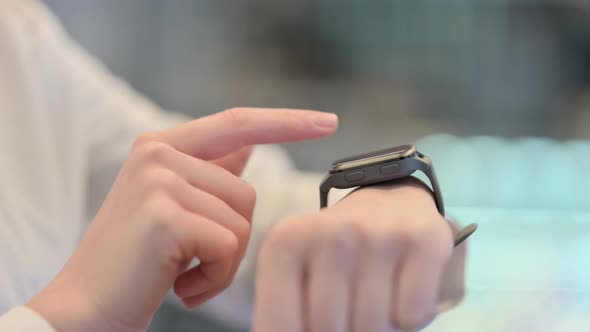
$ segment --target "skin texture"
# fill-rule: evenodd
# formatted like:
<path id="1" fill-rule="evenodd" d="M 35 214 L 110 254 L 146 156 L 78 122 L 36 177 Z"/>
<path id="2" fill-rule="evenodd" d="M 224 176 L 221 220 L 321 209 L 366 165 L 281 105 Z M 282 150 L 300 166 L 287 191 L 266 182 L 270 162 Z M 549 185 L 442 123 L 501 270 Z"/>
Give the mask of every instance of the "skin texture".
<path id="1" fill-rule="evenodd" d="M 196 307 L 225 289 L 232 281 L 247 246 L 256 196 L 253 188 L 239 177 L 247 161 L 252 145 L 320 138 L 331 134 L 337 129 L 337 118 L 333 115 L 309 111 L 246 109 L 232 109 L 164 131 L 147 133 L 137 139 L 109 194 L 78 248 L 54 281 L 27 304 L 61 332 L 85 331 L 144 332 L 171 287 L 188 308 Z M 262 244 L 258 258 L 253 332 L 414 331 L 426 326 L 435 317 L 437 300 L 442 295 L 448 308 L 461 296 L 462 282 L 441 292 L 441 280 L 460 280 L 444 272 L 462 270 L 452 264 L 453 243 L 449 226 L 439 214 L 427 187 L 417 180 L 409 180 L 390 185 L 365 188 L 356 191 L 334 206 L 313 214 L 283 220 L 270 230 Z M 197 256 L 201 262 L 200 266 L 187 270 L 187 266 Z"/>
<path id="2" fill-rule="evenodd" d="M 233 109 L 199 119 L 165 131 L 146 133 L 137 139 L 109 194 L 77 249 L 55 280 L 29 302 L 28 306 L 40 313 L 60 332 L 81 331 L 145 331 L 171 286 L 187 307 L 195 307 L 222 291 L 231 283 L 247 246 L 256 195 L 253 187 L 238 177 L 247 162 L 252 145 L 320 138 L 331 134 L 337 129 L 337 118 L 334 114 L 297 110 Z M 186 271 L 187 266 L 196 256 L 202 261 L 199 266 Z"/>
<path id="3" fill-rule="evenodd" d="M 429 324 L 441 308 L 437 308 L 441 294 L 439 288 L 453 257 L 453 245 L 451 227 L 437 211 L 431 192 L 418 180 L 407 179 L 394 185 L 369 187 L 356 191 L 334 206 L 314 214 L 283 220 L 271 230 L 261 247 L 257 272 L 254 331 L 259 332 L 281 331 L 285 332 L 406 331 L 417 331 Z M 458 255 L 464 254 L 464 248 L 459 248 Z M 461 293 L 459 286 L 454 296 Z"/>

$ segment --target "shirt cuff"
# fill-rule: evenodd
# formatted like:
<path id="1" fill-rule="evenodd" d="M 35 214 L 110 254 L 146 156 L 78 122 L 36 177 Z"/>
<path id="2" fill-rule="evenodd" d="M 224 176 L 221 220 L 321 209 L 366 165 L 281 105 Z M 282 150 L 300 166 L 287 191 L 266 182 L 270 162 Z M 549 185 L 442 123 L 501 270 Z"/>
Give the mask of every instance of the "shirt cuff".
<path id="1" fill-rule="evenodd" d="M 0 331 L 21 332 L 57 332 L 47 321 L 36 312 L 31 309 L 24 306 L 21 306 L 13 309 L 0 317 Z"/>

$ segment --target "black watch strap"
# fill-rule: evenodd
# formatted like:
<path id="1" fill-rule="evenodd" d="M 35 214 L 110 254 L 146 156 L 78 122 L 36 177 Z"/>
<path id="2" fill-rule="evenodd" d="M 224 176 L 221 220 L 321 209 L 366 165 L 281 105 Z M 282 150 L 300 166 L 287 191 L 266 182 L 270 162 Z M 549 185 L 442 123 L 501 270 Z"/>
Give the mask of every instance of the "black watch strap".
<path id="1" fill-rule="evenodd" d="M 439 212 L 442 216 L 445 216 L 445 210 L 442 195 L 438 181 L 433 169 L 432 168 L 430 170 L 424 172 L 430 181 L 431 182 L 432 190 L 437 208 Z M 454 247 L 456 247 L 466 240 L 468 238 L 477 230 L 477 224 L 472 223 L 462 229 L 454 235 Z M 328 206 L 329 189 L 327 190 L 320 190 L 320 208 L 324 208 Z"/>

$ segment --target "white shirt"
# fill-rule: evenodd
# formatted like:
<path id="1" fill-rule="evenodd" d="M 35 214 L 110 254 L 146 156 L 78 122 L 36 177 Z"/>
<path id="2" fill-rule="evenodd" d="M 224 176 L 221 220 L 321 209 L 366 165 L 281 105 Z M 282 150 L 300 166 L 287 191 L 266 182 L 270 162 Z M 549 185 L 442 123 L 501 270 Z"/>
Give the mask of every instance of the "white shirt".
<path id="1" fill-rule="evenodd" d="M 171 126 L 182 120 L 140 96 L 67 38 L 53 16 L 39 3 L 28 0 L 3 0 L 0 5 L 0 244 L 0 316 L 0 331 L 22 331 L 51 332 L 52 328 L 37 314 L 21 305 L 47 285 L 75 249 L 94 213 L 100 205 L 127 154 L 132 141 L 140 132 Z M 581 331 L 590 326 L 590 280 L 588 235 L 590 231 L 590 175 L 590 148 L 583 142 L 560 145 L 542 140 L 506 141 L 490 138 L 464 140 L 445 136 L 424 140 L 421 147 L 435 162 L 450 213 L 467 221 L 480 223 L 480 230 L 471 242 L 472 253 L 468 273 L 468 294 L 465 304 L 435 322 L 428 331 L 509 331 L 508 327 L 529 331 Z M 244 175 L 257 189 L 259 197 L 251 243 L 255 247 L 271 224 L 286 215 L 317 210 L 319 175 L 297 172 L 283 151 L 275 147 L 257 148 Z M 242 324 L 248 321 L 252 290 L 255 248 L 250 249 L 232 286 L 206 306 L 208 313 L 229 323 Z M 543 326 L 535 322 L 542 314 Z"/>
<path id="2" fill-rule="evenodd" d="M 68 39 L 55 19 L 43 5 L 35 1 L 3 0 L 0 4 L 0 241 L 2 249 L 0 253 L 0 315 L 22 304 L 48 284 L 75 249 L 93 215 L 100 205 L 128 153 L 133 139 L 142 132 L 171 126 L 187 119 L 166 112 L 131 89 L 126 83 L 115 78 L 97 61 Z M 283 150 L 265 145 L 256 149 L 244 175 L 257 189 L 260 203 L 257 207 L 251 245 L 256 246 L 272 222 L 290 214 L 309 212 L 319 208 L 318 187 L 320 175 L 297 172 Z M 209 312 L 230 323 L 247 323 L 252 290 L 254 263 L 252 255 L 256 250 L 252 248 L 244 261 L 232 287 L 208 305 Z M 0 318 L 0 331 L 26 329 L 26 324 L 34 324 L 34 331 L 50 331 L 40 320 L 30 316 L 35 314 L 23 307 Z"/>

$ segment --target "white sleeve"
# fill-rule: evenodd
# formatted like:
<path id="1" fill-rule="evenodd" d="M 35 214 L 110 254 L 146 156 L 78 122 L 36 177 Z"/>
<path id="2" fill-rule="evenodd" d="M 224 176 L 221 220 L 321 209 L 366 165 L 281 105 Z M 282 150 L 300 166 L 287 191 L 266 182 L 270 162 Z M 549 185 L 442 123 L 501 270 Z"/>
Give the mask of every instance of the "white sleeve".
<path id="1" fill-rule="evenodd" d="M 39 103 L 46 105 L 47 111 L 60 112 L 60 118 L 69 124 L 59 123 L 60 132 L 77 132 L 75 148 L 79 148 L 86 165 L 81 182 L 87 183 L 87 189 L 82 195 L 86 196 L 87 216 L 92 216 L 102 203 L 121 166 L 127 157 L 133 140 L 142 132 L 162 129 L 187 121 L 186 117 L 164 111 L 158 106 L 132 89 L 127 83 L 113 75 L 99 62 L 68 37 L 59 22 L 41 2 L 29 0 L 12 0 L 3 12 L 10 20 L 0 20 L 0 24 L 18 25 L 20 29 L 9 29 L 19 39 L 18 56 L 25 63 L 31 84 L 39 87 Z M 243 317 L 248 317 L 251 299 L 255 250 L 269 226 L 280 218 L 290 214 L 313 211 L 318 208 L 318 186 L 321 176 L 296 171 L 286 153 L 277 146 L 261 146 L 255 150 L 244 175 L 258 190 L 259 203 L 256 213 L 251 243 L 252 247 L 231 289 L 206 308 L 207 312 L 240 325 L 245 323 Z M 52 89 L 52 99 L 48 100 L 43 92 Z M 61 153 L 73 153 L 69 150 Z M 240 319 L 231 319 L 237 315 Z"/>
<path id="2" fill-rule="evenodd" d="M 0 317 L 0 331 L 7 332 L 57 332 L 49 324 L 49 323 L 37 313 L 31 309 L 24 306 L 13 309 Z"/>
<path id="3" fill-rule="evenodd" d="M 68 36 L 56 18 L 42 2 L 33 0 L 3 0 L 0 6 L 0 38 L 2 50 L 0 54 L 0 75 L 7 79 L 0 81 L 0 98 L 4 106 L 21 109 L 24 117 L 30 116 L 29 122 L 36 125 L 36 131 L 44 135 L 45 150 L 60 156 L 54 163 L 63 175 L 60 185 L 72 191 L 76 207 L 86 205 L 82 211 L 92 216 L 100 204 L 128 153 L 133 139 L 144 131 L 164 129 L 187 119 L 171 112 L 163 112 L 160 107 L 135 91 L 124 81 L 114 76 L 109 70 L 72 40 Z"/>
<path id="4" fill-rule="evenodd" d="M 45 56 L 29 60 L 29 62 L 43 62 L 32 70 L 43 72 L 35 74 L 45 89 L 59 87 L 60 91 L 52 93 L 59 102 L 43 100 L 48 103 L 55 102 L 48 109 L 55 112 L 52 108 L 59 108 L 60 120 L 69 124 L 60 123 L 56 125 L 69 134 L 70 139 L 80 141 L 69 150 L 79 148 L 76 152 L 66 152 L 80 154 L 84 163 L 87 188 L 87 215 L 91 218 L 100 206 L 120 168 L 128 155 L 133 140 L 143 132 L 164 129 L 188 120 L 186 116 L 175 113 L 163 111 L 160 107 L 134 90 L 128 83 L 112 74 L 102 63 L 87 52 L 68 36 L 58 21 L 40 1 L 20 0 L 18 5 L 23 13 L 19 18 L 26 20 L 34 27 L 35 34 L 28 37 L 30 44 L 34 44 L 36 52 L 43 50 Z"/>
<path id="5" fill-rule="evenodd" d="M 71 115 L 76 120 L 74 129 L 82 128 L 85 141 L 81 153 L 85 154 L 88 166 L 83 181 L 88 183 L 87 202 L 88 215 L 92 215 L 99 208 L 117 173 L 127 156 L 133 139 L 142 132 L 166 128 L 186 120 L 181 116 L 162 111 L 159 107 L 136 92 L 123 81 L 115 77 L 99 62 L 70 40 L 52 14 L 39 2 L 22 0 L 13 2 L 25 12 L 35 34 L 36 47 L 44 50 L 44 56 L 33 60 L 50 62 L 43 67 L 51 75 L 47 86 L 54 85 L 59 87 Z M 285 216 L 311 212 L 319 209 L 319 185 L 322 175 L 297 171 L 285 151 L 275 146 L 260 146 L 255 151 L 243 176 L 256 187 L 258 194 L 258 204 L 256 208 L 250 247 L 232 286 L 222 294 L 205 305 L 203 309 L 207 314 L 238 326 L 249 326 L 257 249 L 269 227 Z"/>

